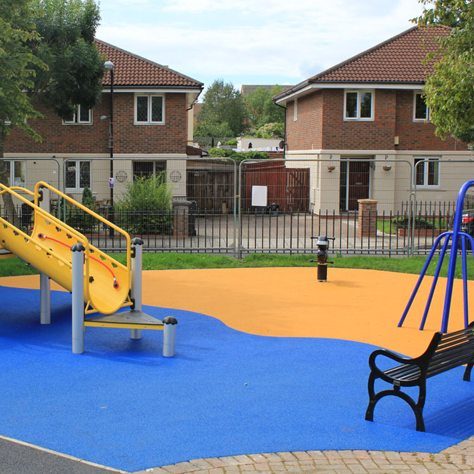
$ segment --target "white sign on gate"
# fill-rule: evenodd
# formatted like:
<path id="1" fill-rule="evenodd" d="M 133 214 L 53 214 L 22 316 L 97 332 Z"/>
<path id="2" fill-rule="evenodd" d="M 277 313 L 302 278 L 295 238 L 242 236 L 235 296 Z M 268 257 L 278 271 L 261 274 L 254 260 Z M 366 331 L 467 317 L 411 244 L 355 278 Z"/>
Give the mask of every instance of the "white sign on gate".
<path id="1" fill-rule="evenodd" d="M 256 185 L 252 186 L 252 206 L 267 206 L 267 186 L 254 186 Z"/>

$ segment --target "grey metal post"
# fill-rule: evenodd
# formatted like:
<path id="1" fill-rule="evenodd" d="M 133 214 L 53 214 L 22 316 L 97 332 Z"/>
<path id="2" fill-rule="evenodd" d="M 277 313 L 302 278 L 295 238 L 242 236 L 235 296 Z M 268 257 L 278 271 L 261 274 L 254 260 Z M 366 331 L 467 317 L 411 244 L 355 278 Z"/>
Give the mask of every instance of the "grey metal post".
<path id="1" fill-rule="evenodd" d="M 134 302 L 134 311 L 142 311 L 142 252 L 143 240 L 135 237 L 132 241 L 132 258 L 131 262 L 132 278 L 131 296 Z M 141 339 L 142 335 L 141 330 L 132 329 L 130 337 L 135 340 Z"/>
<path id="2" fill-rule="evenodd" d="M 235 160 L 231 160 L 233 161 L 233 184 L 234 188 L 233 205 L 233 228 L 234 250 L 234 257 L 239 258 L 240 241 L 238 236 L 240 235 L 237 228 L 239 224 L 238 223 L 238 213 L 237 200 L 240 193 L 240 189 L 238 189 L 237 164 Z"/>
<path id="3" fill-rule="evenodd" d="M 84 352 L 84 254 L 85 248 L 81 243 L 77 243 L 72 248 L 72 331 L 72 352 L 76 354 L 80 354 Z"/>
<path id="4" fill-rule="evenodd" d="M 50 282 L 49 278 L 46 274 L 42 273 L 40 275 L 40 324 L 51 324 L 51 305 Z"/>
<path id="5" fill-rule="evenodd" d="M 163 357 L 173 357 L 175 354 L 175 346 L 176 332 L 176 328 L 178 321 L 173 317 L 167 316 L 169 317 L 164 318 L 163 322 L 164 326 L 163 337 Z"/>
<path id="6" fill-rule="evenodd" d="M 50 202 L 51 191 L 50 190 L 46 188 L 42 188 L 41 191 L 41 198 L 39 201 L 39 207 L 49 213 L 51 209 Z"/>

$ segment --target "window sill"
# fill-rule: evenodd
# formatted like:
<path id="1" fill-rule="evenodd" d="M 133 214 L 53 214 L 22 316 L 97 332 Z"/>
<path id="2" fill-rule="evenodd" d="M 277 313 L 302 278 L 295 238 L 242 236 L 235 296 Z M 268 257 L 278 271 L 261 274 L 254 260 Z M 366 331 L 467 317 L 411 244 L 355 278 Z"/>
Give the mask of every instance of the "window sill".
<path id="1" fill-rule="evenodd" d="M 344 121 L 347 122 L 373 122 L 374 120 L 374 118 L 350 118 L 344 117 Z"/>
<path id="2" fill-rule="evenodd" d="M 137 126 L 148 126 L 161 125 L 165 125 L 165 122 L 134 122 L 134 125 Z"/>
<path id="3" fill-rule="evenodd" d="M 73 122 L 69 123 L 63 122 L 62 125 L 67 126 L 91 126 L 94 124 L 91 122 L 71 123 Z"/>

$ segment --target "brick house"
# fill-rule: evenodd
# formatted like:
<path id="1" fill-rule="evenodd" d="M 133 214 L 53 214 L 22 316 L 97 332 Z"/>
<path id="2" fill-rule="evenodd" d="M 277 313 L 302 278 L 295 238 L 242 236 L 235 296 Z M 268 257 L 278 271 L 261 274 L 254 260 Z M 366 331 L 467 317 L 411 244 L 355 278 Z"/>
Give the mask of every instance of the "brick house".
<path id="1" fill-rule="evenodd" d="M 379 210 L 398 209 L 402 200 L 407 200 L 410 187 L 410 165 L 414 167 L 412 180 L 419 200 L 450 200 L 454 198 L 460 179 L 473 174 L 472 163 L 445 165 L 442 161 L 465 159 L 470 157 L 466 144 L 451 138 L 444 141 L 436 137 L 422 93 L 425 81 L 433 66 L 425 60 L 428 53 L 437 51 L 439 38 L 449 34 L 449 28 L 439 26 L 426 28 L 414 27 L 364 52 L 310 78 L 276 96 L 275 102 L 286 107 L 286 149 L 287 167 L 311 167 L 311 204 L 314 209 L 349 211 L 357 209 L 358 199 L 371 198 L 378 201 Z M 299 159 L 312 160 L 308 162 L 290 162 Z"/>
<path id="2" fill-rule="evenodd" d="M 119 198 L 134 176 L 143 176 L 165 170 L 173 188 L 173 196 L 186 197 L 186 169 L 187 147 L 192 141 L 193 124 L 192 106 L 203 89 L 203 84 L 180 73 L 96 39 L 96 45 L 104 60 L 111 61 L 114 66 L 113 110 L 111 107 L 111 74 L 107 70 L 104 75 L 101 101 L 91 110 L 85 110 L 78 106 L 75 113 L 67 120 L 63 120 L 50 110 L 40 109 L 44 117 L 31 122 L 32 127 L 42 136 L 42 143 L 36 142 L 19 130 L 15 130 L 8 136 L 5 148 L 5 159 L 10 161 L 10 183 L 31 188 L 37 180 L 44 179 L 61 188 L 74 197 L 80 198 L 85 187 L 90 187 L 98 200 L 105 201 L 109 200 L 110 157 L 112 152 L 113 159 L 114 195 Z M 111 109 L 113 113 L 113 140 L 110 140 L 110 121 Z"/>

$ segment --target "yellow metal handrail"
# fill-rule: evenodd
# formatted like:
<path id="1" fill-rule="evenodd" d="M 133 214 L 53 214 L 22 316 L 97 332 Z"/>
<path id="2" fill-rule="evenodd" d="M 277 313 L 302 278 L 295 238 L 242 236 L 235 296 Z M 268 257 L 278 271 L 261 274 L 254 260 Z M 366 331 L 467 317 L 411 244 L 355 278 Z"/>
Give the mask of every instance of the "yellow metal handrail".
<path id="1" fill-rule="evenodd" d="M 34 197 L 34 192 L 26 188 L 18 186 L 12 186 L 7 189 L 11 190 L 21 192 L 28 194 L 33 197 Z M 6 190 L 2 190 L 1 192 L 0 190 L 0 195 L 2 195 L 7 192 Z"/>
<path id="2" fill-rule="evenodd" d="M 38 202 L 41 188 L 46 188 L 76 207 L 82 210 L 104 224 L 108 226 L 118 233 L 125 237 L 126 242 L 127 262 L 126 268 L 130 271 L 131 269 L 131 238 L 128 233 L 116 225 L 88 208 L 54 187 L 48 183 L 43 181 L 40 181 L 36 183 L 34 190 L 35 202 L 36 205 Z"/>
<path id="3" fill-rule="evenodd" d="M 88 255 L 90 246 L 87 237 L 50 214 L 38 206 L 3 184 L 0 183 L 0 195 L 6 193 L 10 194 L 19 200 L 25 203 L 34 209 L 39 214 L 45 218 L 63 227 L 71 234 L 75 236 L 84 247 Z M 89 273 L 89 264 L 88 259 L 85 259 L 85 271 L 86 281 L 88 281 Z M 30 240 L 31 240 L 31 236 L 29 236 L 20 229 L 16 229 L 19 233 Z M 38 242 L 39 246 L 49 252 L 49 250 Z M 11 227 L 16 227 L 7 221 L 6 221 Z M 68 267 L 71 264 L 67 263 Z"/>

